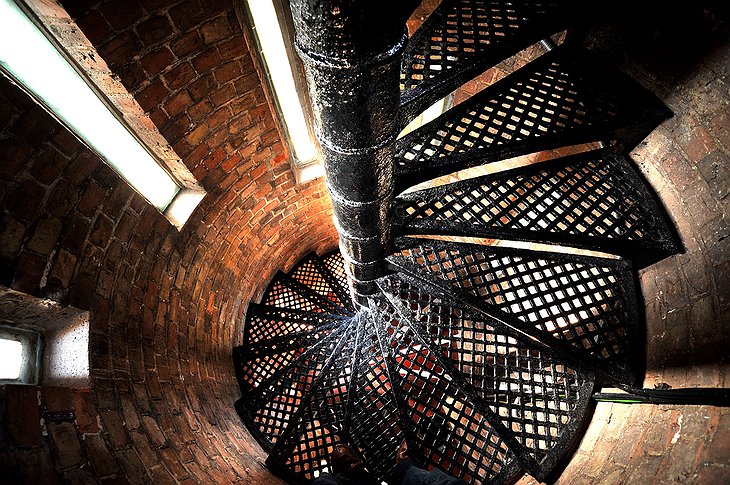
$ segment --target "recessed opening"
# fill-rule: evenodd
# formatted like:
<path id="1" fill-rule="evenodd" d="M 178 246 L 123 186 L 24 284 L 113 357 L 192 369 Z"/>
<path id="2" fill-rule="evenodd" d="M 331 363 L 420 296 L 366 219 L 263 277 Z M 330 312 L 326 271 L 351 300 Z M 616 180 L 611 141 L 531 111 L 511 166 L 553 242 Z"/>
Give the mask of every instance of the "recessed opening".
<path id="1" fill-rule="evenodd" d="M 53 301 L 38 298 L 0 286 L 0 341 L 0 383 L 37 384 L 79 388 L 90 386 L 89 369 L 89 312 L 68 306 L 63 306 Z"/>

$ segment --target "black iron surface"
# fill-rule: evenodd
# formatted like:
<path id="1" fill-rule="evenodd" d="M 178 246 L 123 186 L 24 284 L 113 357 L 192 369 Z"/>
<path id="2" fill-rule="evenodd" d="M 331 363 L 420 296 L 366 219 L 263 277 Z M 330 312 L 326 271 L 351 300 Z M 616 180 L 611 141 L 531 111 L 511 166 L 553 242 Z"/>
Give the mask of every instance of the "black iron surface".
<path id="1" fill-rule="evenodd" d="M 565 27 L 575 18 L 575 1 L 445 0 L 409 41 L 403 25 L 416 1 L 291 0 L 298 51 L 304 62 L 341 251 L 321 257 L 310 253 L 287 274 L 277 273 L 258 304 L 248 305 L 241 346 L 234 348 L 233 361 L 242 395 L 235 408 L 252 435 L 270 455 L 266 466 L 291 483 L 306 483 L 331 468 L 330 455 L 337 442 L 356 447 L 377 479 L 385 480 L 395 464 L 396 451 L 404 441 L 417 466 L 439 469 L 473 484 L 504 484 L 526 472 L 543 481 L 568 455 L 587 419 L 588 402 L 595 384 L 633 385 L 642 361 L 643 331 L 632 265 L 628 260 L 538 250 L 433 240 L 435 236 L 473 236 L 549 243 L 576 248 L 589 248 L 633 258 L 641 266 L 680 250 L 663 210 L 624 153 L 671 113 L 655 97 L 589 54 L 564 44 L 396 142 L 397 131 L 422 109 L 497 62 Z M 413 185 L 441 175 L 548 148 L 563 148 L 586 142 L 615 142 L 613 147 L 395 196 Z"/>
<path id="2" fill-rule="evenodd" d="M 591 142 L 621 140 L 627 150 L 632 148 L 671 113 L 658 99 L 635 82 L 584 50 L 563 45 L 538 58 L 450 110 L 440 117 L 398 141 L 396 152 L 396 192 L 435 177 L 470 167 L 543 150 Z"/>
<path id="3" fill-rule="evenodd" d="M 615 149 L 602 149 L 517 168 L 405 194 L 398 197 L 394 215 L 397 234 L 434 234 L 483 237 L 547 243 L 583 248 L 621 255 L 632 260 L 641 268 L 680 251 L 680 245 L 669 225 L 667 215 L 656 202 L 652 193 L 626 158 Z"/>
<path id="4" fill-rule="evenodd" d="M 499 0 L 444 0 L 413 35 L 403 56 L 401 79 L 401 118 L 403 126 L 429 106 L 478 74 L 527 47 L 565 28 L 576 20 L 579 3 L 571 0 L 549 0 L 543 1 L 521 0 L 507 2 Z"/>

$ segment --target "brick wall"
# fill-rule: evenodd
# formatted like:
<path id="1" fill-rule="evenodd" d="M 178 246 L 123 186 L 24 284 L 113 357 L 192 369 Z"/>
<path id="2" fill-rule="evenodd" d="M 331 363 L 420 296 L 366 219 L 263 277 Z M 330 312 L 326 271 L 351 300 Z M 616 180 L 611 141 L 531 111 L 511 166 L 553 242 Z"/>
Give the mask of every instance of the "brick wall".
<path id="1" fill-rule="evenodd" d="M 232 404 L 240 396 L 230 362 L 230 350 L 238 341 L 246 305 L 276 270 L 289 266 L 310 250 L 326 251 L 336 246 L 331 210 L 321 179 L 297 187 L 230 2 L 144 2 L 69 2 L 65 5 L 112 69 L 120 78 L 209 194 L 180 233 L 69 133 L 4 78 L 0 86 L 0 282 L 26 293 L 66 302 L 91 312 L 91 359 L 93 390 L 16 386 L 1 387 L 0 465 L 12 483 L 33 483 L 114 481 L 135 483 L 214 482 L 273 483 L 261 463 L 263 455 L 240 425 Z M 75 412 L 71 419 L 63 418 L 65 410 Z"/>

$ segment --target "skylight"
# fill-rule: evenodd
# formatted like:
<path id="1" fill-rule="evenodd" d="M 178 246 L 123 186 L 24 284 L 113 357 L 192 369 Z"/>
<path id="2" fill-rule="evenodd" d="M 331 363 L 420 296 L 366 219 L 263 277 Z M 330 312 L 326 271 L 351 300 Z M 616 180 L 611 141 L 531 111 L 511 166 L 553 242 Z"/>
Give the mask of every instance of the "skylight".
<path id="1" fill-rule="evenodd" d="M 271 0 L 255 0 L 246 2 L 253 22 L 253 26 L 269 75 L 273 88 L 297 161 L 301 164 L 306 164 L 315 160 L 318 154 L 317 149 L 310 136 L 304 111 L 297 90 L 292 69 L 280 26 L 280 21 L 275 8 Z"/>
<path id="2" fill-rule="evenodd" d="M 86 81 L 42 31 L 13 0 L 0 0 L 0 69 L 28 91 L 62 122 L 110 165 L 131 185 L 159 210 L 164 212 L 181 188 L 140 142 L 112 112 Z"/>

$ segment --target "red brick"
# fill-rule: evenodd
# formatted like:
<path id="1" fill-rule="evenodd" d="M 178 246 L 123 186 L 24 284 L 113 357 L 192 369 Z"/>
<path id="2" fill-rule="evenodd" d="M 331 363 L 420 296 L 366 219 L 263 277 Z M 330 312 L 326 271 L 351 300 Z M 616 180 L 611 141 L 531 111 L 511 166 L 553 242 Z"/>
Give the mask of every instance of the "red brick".
<path id="1" fill-rule="evenodd" d="M 194 100 L 199 100 L 207 95 L 214 87 L 216 85 L 212 75 L 208 74 L 200 77 L 191 83 L 188 88 L 191 96 Z M 200 72 L 199 68 L 197 72 Z"/>
<path id="2" fill-rule="evenodd" d="M 78 438 L 76 429 L 73 424 L 64 422 L 65 423 L 49 423 L 47 427 L 58 457 L 58 464 L 61 469 L 65 469 L 83 464 L 85 460 L 83 456 L 81 446 Z"/>
<path id="3" fill-rule="evenodd" d="M 200 27 L 200 31 L 204 42 L 207 44 L 212 44 L 225 39 L 231 35 L 232 31 L 227 16 L 223 15 L 215 19 L 207 22 Z"/>
<path id="4" fill-rule="evenodd" d="M 161 80 L 158 79 L 141 91 L 136 97 L 136 98 L 142 109 L 148 112 L 163 101 L 169 93 L 168 89 L 164 85 Z"/>
<path id="5" fill-rule="evenodd" d="M 187 0 L 170 9 L 170 17 L 177 28 L 182 32 L 184 32 L 201 22 L 205 17 L 206 13 L 197 0 Z"/>
<path id="6" fill-rule="evenodd" d="M 219 84 L 223 84 L 231 80 L 236 78 L 241 75 L 241 68 L 240 64 L 236 61 L 231 61 L 215 69 L 214 74 L 216 80 Z"/>
<path id="7" fill-rule="evenodd" d="M 168 47 L 164 46 L 151 52 L 142 57 L 139 62 L 141 66 L 150 77 L 157 76 L 175 61 L 175 57 Z"/>
<path id="8" fill-rule="evenodd" d="M 116 450 L 125 447 L 128 441 L 126 432 L 125 431 L 123 423 L 117 412 L 112 410 L 107 410 L 100 413 L 101 421 L 104 430 L 107 434 L 111 447 Z"/>
<path id="9" fill-rule="evenodd" d="M 169 20 L 166 15 L 153 15 L 136 26 L 135 30 L 137 31 L 140 39 L 145 45 L 150 46 L 158 43 L 170 36 L 172 34 L 173 28 Z"/>
<path id="10" fill-rule="evenodd" d="M 24 251 L 18 259 L 16 272 L 13 279 L 12 288 L 19 291 L 35 295 L 38 294 L 40 282 L 45 268 L 45 259 L 42 257 L 30 252 Z"/>
<path id="11" fill-rule="evenodd" d="M 109 24 L 116 30 L 122 30 L 130 26 L 138 20 L 142 16 L 143 12 L 142 8 L 137 3 L 133 2 L 117 3 L 119 2 L 109 2 L 102 5 L 100 9 Z"/>
<path id="12" fill-rule="evenodd" d="M 195 78 L 195 72 L 190 64 L 185 62 L 174 68 L 164 75 L 164 78 L 170 90 L 175 91 L 186 85 Z"/>
<path id="13" fill-rule="evenodd" d="M 190 145 L 194 146 L 199 144 L 203 142 L 206 138 L 209 132 L 208 127 L 204 124 L 200 124 L 191 132 L 186 136 L 186 140 Z"/>
<path id="14" fill-rule="evenodd" d="M 50 145 L 48 145 L 37 154 L 36 153 L 30 172 L 33 177 L 43 185 L 51 185 L 59 176 L 68 162 L 67 158 Z"/>
<path id="15" fill-rule="evenodd" d="M 111 27 L 106 20 L 98 10 L 93 10 L 79 18 L 76 18 L 76 22 L 82 31 L 92 44 L 101 44 L 105 40 L 109 38 L 112 32 Z"/>
<path id="16" fill-rule="evenodd" d="M 26 226 L 20 223 L 10 215 L 3 212 L 0 216 L 0 255 L 7 258 L 15 258 L 19 252 L 22 246 L 26 231 Z"/>
<path id="17" fill-rule="evenodd" d="M 177 38 L 170 43 L 170 48 L 175 55 L 180 58 L 186 57 L 193 53 L 201 50 L 204 44 L 200 35 L 197 31 L 191 31 Z"/>
<path id="18" fill-rule="evenodd" d="M 46 189 L 40 185 L 30 180 L 25 180 L 18 184 L 13 191 L 11 191 L 5 201 L 5 208 L 11 212 L 15 218 L 21 221 L 30 222 L 37 213 L 45 195 Z"/>
<path id="19" fill-rule="evenodd" d="M 175 144 L 187 133 L 192 129 L 193 125 L 187 115 L 181 115 L 161 131 L 168 141 Z M 178 152 L 179 156 L 184 156 L 182 153 Z"/>
<path id="20" fill-rule="evenodd" d="M 103 215 L 99 215 L 96 219 L 92 228 L 89 238 L 91 242 L 101 247 L 105 247 L 108 243 L 113 230 L 113 222 L 107 217 Z"/>
<path id="21" fill-rule="evenodd" d="M 77 202 L 79 195 L 75 188 L 64 179 L 60 179 L 55 184 L 48 198 L 47 204 L 47 210 L 53 215 L 59 217 L 64 217 L 68 215 L 71 209 Z"/>
<path id="22" fill-rule="evenodd" d="M 116 36 L 107 42 L 98 50 L 110 68 L 114 69 L 125 65 L 141 50 L 141 45 L 134 34 L 130 30 Z M 118 4 L 118 2 L 110 2 L 105 5 L 113 5 Z"/>
<path id="23" fill-rule="evenodd" d="M 118 471 L 118 467 L 112 454 L 101 437 L 98 435 L 89 435 L 84 440 L 84 446 L 97 476 L 104 476 L 112 474 Z"/>
<path id="24" fill-rule="evenodd" d="M 213 110 L 211 103 L 206 99 L 204 99 L 189 108 L 188 113 L 191 118 L 194 122 L 198 122 L 203 121 L 208 114 Z"/>
<path id="25" fill-rule="evenodd" d="M 10 436 L 16 446 L 23 448 L 41 445 L 41 438 L 40 415 L 38 405 L 38 390 L 35 386 L 13 385 L 7 385 L 5 392 L 5 396 L 7 408 L 7 425 Z"/>
<path id="26" fill-rule="evenodd" d="M 192 100 L 187 90 L 184 89 L 177 92 L 172 96 L 168 100 L 165 104 L 165 109 L 167 113 L 170 117 L 174 117 L 186 109 L 192 104 Z"/>

